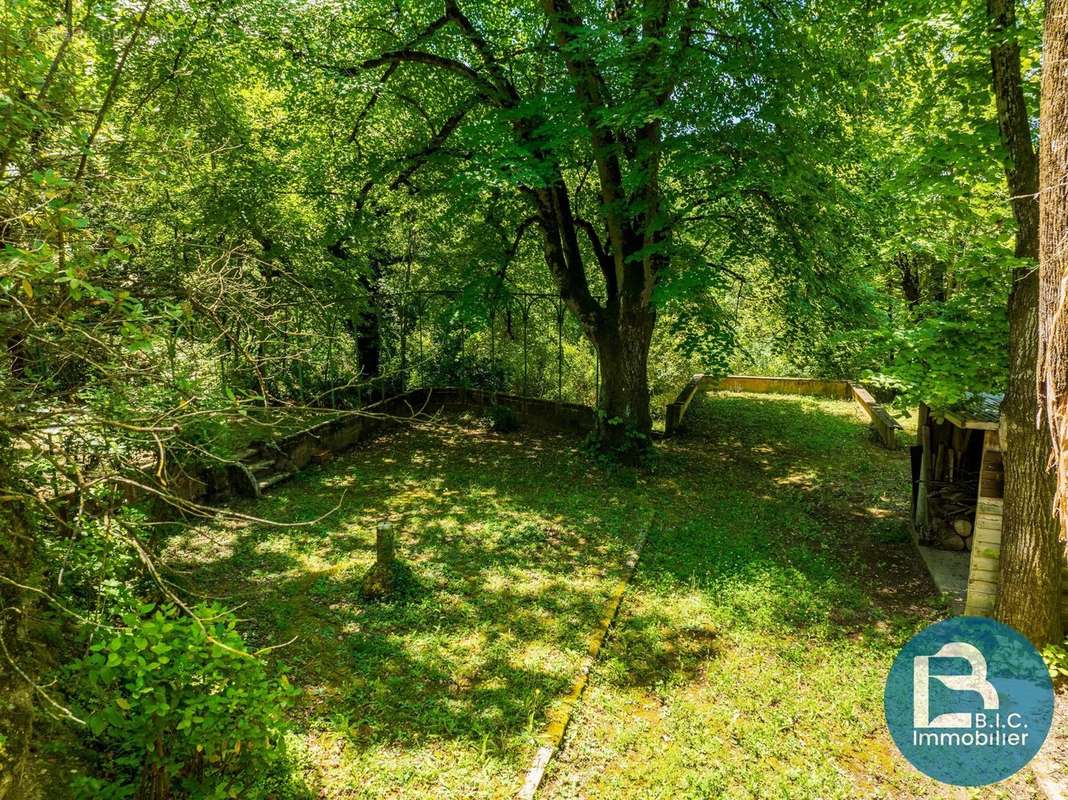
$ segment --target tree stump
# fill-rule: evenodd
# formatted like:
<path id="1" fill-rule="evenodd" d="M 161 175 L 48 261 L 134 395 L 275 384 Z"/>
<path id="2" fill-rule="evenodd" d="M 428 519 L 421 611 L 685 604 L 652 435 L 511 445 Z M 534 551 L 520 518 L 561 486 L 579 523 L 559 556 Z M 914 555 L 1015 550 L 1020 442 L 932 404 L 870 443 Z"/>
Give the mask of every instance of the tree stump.
<path id="1" fill-rule="evenodd" d="M 376 562 L 363 578 L 360 592 L 362 597 L 369 600 L 375 600 L 384 599 L 392 595 L 396 587 L 397 577 L 397 567 L 395 555 L 395 538 L 392 524 L 388 522 L 379 522 L 376 531 Z"/>

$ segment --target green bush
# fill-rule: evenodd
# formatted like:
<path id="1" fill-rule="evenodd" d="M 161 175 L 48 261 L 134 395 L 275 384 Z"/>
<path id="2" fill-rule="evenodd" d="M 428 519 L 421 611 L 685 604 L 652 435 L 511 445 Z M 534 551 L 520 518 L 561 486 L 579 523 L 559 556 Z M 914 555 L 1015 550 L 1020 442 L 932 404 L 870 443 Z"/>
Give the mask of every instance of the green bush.
<path id="1" fill-rule="evenodd" d="M 501 433 L 508 433 L 513 432 L 519 429 L 520 425 L 518 417 L 513 409 L 509 406 L 494 403 L 489 407 L 488 412 L 492 430 Z"/>
<path id="2" fill-rule="evenodd" d="M 1048 645 L 1043 651 L 1043 655 L 1050 673 L 1051 678 L 1055 680 L 1063 680 L 1068 679 L 1068 638 L 1061 645 Z"/>
<path id="3" fill-rule="evenodd" d="M 283 711 L 292 693 L 285 678 L 272 682 L 261 660 L 248 653 L 236 627 L 236 617 L 214 605 L 194 610 L 203 624 L 168 607 L 142 606 L 142 616 L 126 614 L 122 630 L 92 645 L 88 656 L 70 665 L 78 703 L 85 711 L 91 743 L 100 754 L 96 776 L 79 778 L 74 787 L 76 796 L 99 798 L 221 798 L 254 796 L 255 781 L 280 757 L 283 728 Z"/>

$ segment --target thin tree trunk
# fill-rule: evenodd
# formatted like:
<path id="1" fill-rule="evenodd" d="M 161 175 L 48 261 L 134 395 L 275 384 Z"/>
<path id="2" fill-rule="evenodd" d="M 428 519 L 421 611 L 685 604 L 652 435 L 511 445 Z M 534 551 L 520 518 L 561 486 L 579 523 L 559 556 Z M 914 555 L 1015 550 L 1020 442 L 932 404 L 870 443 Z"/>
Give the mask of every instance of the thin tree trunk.
<path id="1" fill-rule="evenodd" d="M 1060 520 L 1062 538 L 1068 538 L 1068 309 L 1065 304 L 1068 285 L 1068 0 L 1046 0 L 1042 89 L 1040 171 L 1041 198 L 1039 239 L 1040 263 L 1039 333 L 1040 337 L 1039 368 L 1040 372 L 1039 401 L 1043 406 L 1050 427 L 1057 483 L 1055 508 Z"/>
<path id="2" fill-rule="evenodd" d="M 908 304 L 910 309 L 915 309 L 921 301 L 921 291 L 920 276 L 916 257 L 901 253 L 894 257 L 894 261 L 899 270 L 901 289 L 904 297 Z"/>
<path id="3" fill-rule="evenodd" d="M 386 263 L 394 263 L 399 260 L 380 252 L 376 252 L 371 255 L 369 271 L 358 271 L 357 282 L 365 294 L 367 307 L 360 315 L 358 320 L 346 320 L 346 328 L 355 340 L 361 375 L 368 380 L 380 377 L 382 344 L 381 339 L 380 308 L 381 300 L 380 292 Z M 351 262 L 354 258 L 344 243 L 339 240 L 330 244 L 327 249 L 331 256 L 342 262 Z"/>
<path id="4" fill-rule="evenodd" d="M 0 583 L 0 800 L 24 800 L 35 795 L 29 770 L 29 750 L 33 729 L 33 689 L 23 674 L 30 668 L 25 659 L 27 648 L 25 622 L 28 602 L 22 590 L 5 581 Z M 34 548 L 32 533 L 24 509 L 18 501 L 0 502 L 0 570 L 3 577 L 16 583 L 25 584 L 31 570 Z M 10 488 L 8 467 L 0 462 L 0 487 Z"/>
<path id="5" fill-rule="evenodd" d="M 140 35 L 153 2 L 153 0 L 147 0 L 135 22 L 134 28 L 121 53 L 117 62 L 100 107 L 94 119 L 94 123 L 85 141 L 74 180 L 75 185 L 80 182 L 85 173 L 90 153 L 117 92 L 118 86 L 122 77 L 126 62 Z"/>
<path id="6" fill-rule="evenodd" d="M 1008 310 L 1010 363 L 1005 400 L 1002 407 L 1002 444 L 1005 466 L 1005 493 L 1000 567 L 1000 588 L 994 616 L 1020 631 L 1037 645 L 1061 639 L 1060 596 L 1060 551 L 1057 526 L 1050 512 L 1054 491 L 1053 474 L 1047 469 L 1050 450 L 1048 427 L 1041 423 L 1036 393 L 1038 345 L 1038 274 L 1032 263 L 1014 270 Z M 988 0 L 987 7 L 995 38 L 991 51 L 993 87 L 1002 141 L 1006 152 L 1005 170 L 1012 207 L 1017 224 L 1016 257 L 1036 262 L 1038 255 L 1038 167 L 1023 90 L 1019 45 L 1016 39 L 1015 0 Z"/>
<path id="7" fill-rule="evenodd" d="M 366 293 L 367 307 L 361 315 L 355 330 L 356 339 L 360 362 L 361 373 L 367 379 L 377 379 L 381 373 L 382 344 L 381 337 L 380 308 L 381 300 L 380 291 L 383 272 L 383 260 L 376 256 L 372 256 L 369 273 L 361 273 L 357 281 Z"/>

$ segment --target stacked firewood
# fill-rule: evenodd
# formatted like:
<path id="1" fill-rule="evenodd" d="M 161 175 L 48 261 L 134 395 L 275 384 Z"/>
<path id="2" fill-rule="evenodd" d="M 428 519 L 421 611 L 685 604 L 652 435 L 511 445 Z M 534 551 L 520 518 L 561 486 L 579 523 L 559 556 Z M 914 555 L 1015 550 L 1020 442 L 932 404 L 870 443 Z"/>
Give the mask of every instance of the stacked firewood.
<path id="1" fill-rule="evenodd" d="M 973 533 L 976 497 L 978 487 L 976 476 L 963 477 L 958 481 L 941 483 L 930 487 L 929 495 L 931 528 L 929 532 L 930 542 L 933 546 L 952 551 L 965 551 L 971 549 Z"/>

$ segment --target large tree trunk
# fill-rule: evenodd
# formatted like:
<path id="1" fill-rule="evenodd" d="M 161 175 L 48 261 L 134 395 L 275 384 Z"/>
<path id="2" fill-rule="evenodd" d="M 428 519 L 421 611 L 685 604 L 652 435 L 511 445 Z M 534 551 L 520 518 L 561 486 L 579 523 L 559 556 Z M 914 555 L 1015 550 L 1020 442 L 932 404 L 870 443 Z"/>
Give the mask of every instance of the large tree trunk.
<path id="1" fill-rule="evenodd" d="M 994 616 L 1019 630 L 1037 645 L 1059 640 L 1062 634 L 1060 614 L 1060 567 L 1058 530 L 1051 513 L 1054 488 L 1053 477 L 1048 468 L 1050 445 L 1048 426 L 1036 424 L 1040 417 L 1036 393 L 1038 277 L 1032 265 L 1015 269 L 1009 303 L 1010 363 L 1006 395 L 1002 410 L 1005 493 L 1000 568 L 1000 588 Z M 1002 141 L 1005 147 L 1007 184 L 1017 225 L 1016 254 L 1021 259 L 1038 260 L 1038 167 L 1023 90 L 1019 46 L 1015 36 L 1015 0 L 988 0 L 988 12 L 995 38 L 991 51 L 993 86 Z"/>
<path id="2" fill-rule="evenodd" d="M 0 800 L 23 800 L 35 796 L 29 771 L 29 749 L 33 725 L 33 689 L 16 667 L 26 670 L 26 599 L 23 591 L 6 582 L 0 582 Z M 17 501 L 0 502 L 0 564 L 4 577 L 25 585 L 31 568 L 34 548 L 32 533 L 23 508 Z M 0 462 L 0 486 L 9 487 L 7 468 Z"/>
<path id="3" fill-rule="evenodd" d="M 540 5 L 571 83 L 597 174 L 597 215 L 586 221 L 575 214 L 559 155 L 545 134 L 547 122 L 523 97 L 496 49 L 454 0 L 444 0 L 444 14 L 411 41 L 420 44 L 448 24 L 479 54 L 480 67 L 405 46 L 361 63 L 361 69 L 389 66 L 381 81 L 386 81 L 400 62 L 424 63 L 461 76 L 476 93 L 472 101 L 507 111 L 518 148 L 530 155 L 538 179 L 520 188 L 535 208 L 546 264 L 565 304 L 599 352 L 602 370 L 599 435 L 604 446 L 645 451 L 650 427 L 647 362 L 655 315 L 651 296 L 668 258 L 671 217 L 662 206 L 659 174 L 663 143 L 661 128 L 662 111 L 672 102 L 682 59 L 693 48 L 704 4 L 699 0 L 684 3 L 650 2 L 637 12 L 641 22 L 626 34 L 626 46 L 632 48 L 633 70 L 623 68 L 625 87 L 618 95 L 609 89 L 609 80 L 588 45 L 593 40 L 572 0 L 541 0 Z M 604 305 L 591 292 L 578 232 L 584 232 L 604 280 Z M 451 116 L 422 152 L 435 153 L 462 121 L 471 101 Z M 647 104 L 639 120 L 631 107 L 635 102 Z M 678 14 L 678 30 L 672 37 L 671 14 Z M 614 105 L 617 97 L 625 98 L 626 111 Z M 391 186 L 410 177 L 411 166 Z"/>
<path id="4" fill-rule="evenodd" d="M 1048 0 L 1046 6 L 1042 87 L 1040 173 L 1041 197 L 1039 243 L 1040 248 L 1039 351 L 1040 389 L 1039 401 L 1045 408 L 1046 418 L 1051 427 L 1056 479 L 1056 509 L 1060 520 L 1062 537 L 1068 539 L 1068 309 L 1065 302 L 1068 279 L 1068 0 Z"/>
<path id="5" fill-rule="evenodd" d="M 617 319 L 608 314 L 595 333 L 595 342 L 600 360 L 600 393 L 598 411 L 598 432 L 602 447 L 620 455 L 627 460 L 638 459 L 646 447 L 651 426 L 648 380 L 648 358 L 655 321 L 655 311 L 649 306 L 620 312 Z"/>
<path id="6" fill-rule="evenodd" d="M 1010 299 L 1010 373 L 1002 415 L 1005 491 L 1000 569 L 1000 590 L 995 612 L 998 619 L 1014 627 L 1037 645 L 1060 641 L 1063 637 L 1060 603 L 1062 549 L 1059 543 L 1058 528 L 1053 514 L 1054 480 L 1049 470 L 1050 438 L 1045 416 L 1041 425 L 1035 425 L 1039 410 L 1035 392 L 1038 336 L 1037 313 L 1038 277 L 1033 269 L 1016 280 Z"/>

